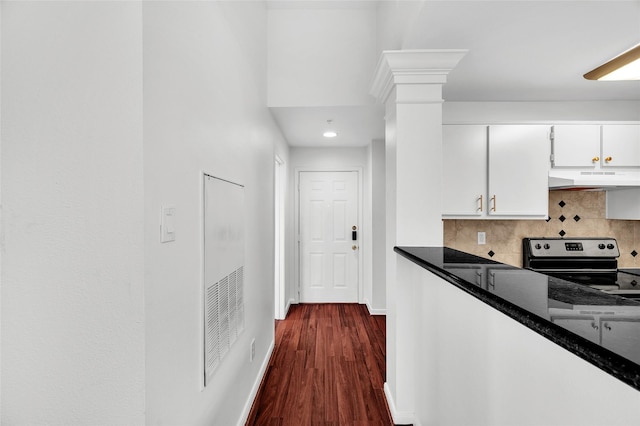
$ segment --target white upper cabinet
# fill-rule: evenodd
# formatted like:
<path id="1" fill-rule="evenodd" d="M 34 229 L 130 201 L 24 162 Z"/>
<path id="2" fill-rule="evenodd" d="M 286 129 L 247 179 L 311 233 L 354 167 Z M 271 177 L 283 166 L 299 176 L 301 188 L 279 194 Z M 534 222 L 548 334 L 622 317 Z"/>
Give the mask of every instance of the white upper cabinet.
<path id="1" fill-rule="evenodd" d="M 640 125 L 636 124 L 608 124 L 602 126 L 602 167 L 640 167 Z"/>
<path id="2" fill-rule="evenodd" d="M 481 125 L 444 125 L 443 130 L 443 214 L 451 216 L 480 216 L 486 213 L 487 164 L 487 126 Z"/>
<path id="3" fill-rule="evenodd" d="M 472 125 L 444 125 L 443 130 L 443 190 L 443 216 L 450 218 L 531 218 L 546 219 L 548 212 L 549 126 L 540 125 L 500 125 L 494 126 Z"/>
<path id="4" fill-rule="evenodd" d="M 542 218 L 546 218 L 548 214 L 548 178 L 550 150 L 549 145 L 549 126 L 539 125 L 498 125 L 489 127 L 488 182 L 488 193 L 489 199 L 488 214 L 492 216 L 522 216 Z"/>
<path id="5" fill-rule="evenodd" d="M 569 167 L 594 168 L 601 162 L 600 143 L 600 125 L 591 125 L 556 125 L 552 127 L 552 144 L 553 158 L 552 163 L 553 167 Z"/>

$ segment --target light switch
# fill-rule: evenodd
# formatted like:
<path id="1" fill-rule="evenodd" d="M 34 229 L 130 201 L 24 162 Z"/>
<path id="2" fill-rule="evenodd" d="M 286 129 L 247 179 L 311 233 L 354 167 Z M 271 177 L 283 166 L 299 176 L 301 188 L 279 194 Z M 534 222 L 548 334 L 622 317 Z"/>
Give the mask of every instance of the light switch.
<path id="1" fill-rule="evenodd" d="M 161 209 L 161 242 L 166 242 L 175 241 L 175 207 L 171 206 L 163 206 Z"/>

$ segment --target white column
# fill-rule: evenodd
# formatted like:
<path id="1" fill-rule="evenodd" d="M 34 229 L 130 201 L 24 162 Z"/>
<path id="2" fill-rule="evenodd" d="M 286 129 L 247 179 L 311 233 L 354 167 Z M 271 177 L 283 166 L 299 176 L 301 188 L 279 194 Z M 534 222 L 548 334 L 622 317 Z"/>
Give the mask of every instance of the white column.
<path id="1" fill-rule="evenodd" d="M 386 105 L 386 210 L 387 244 L 387 375 L 385 389 L 395 423 L 412 423 L 415 404 L 414 364 L 416 360 L 414 339 L 416 323 L 418 318 L 413 305 L 411 274 L 397 268 L 397 256 L 393 251 L 393 246 L 441 246 L 443 241 L 441 212 L 442 186 L 442 88 L 448 74 L 465 54 L 467 50 L 408 50 L 382 52 L 371 91 L 378 100 Z"/>

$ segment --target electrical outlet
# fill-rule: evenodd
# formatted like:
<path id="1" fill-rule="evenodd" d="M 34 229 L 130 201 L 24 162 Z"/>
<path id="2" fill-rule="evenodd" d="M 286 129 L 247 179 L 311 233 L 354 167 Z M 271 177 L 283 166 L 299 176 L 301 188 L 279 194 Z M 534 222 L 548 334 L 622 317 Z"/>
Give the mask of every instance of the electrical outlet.
<path id="1" fill-rule="evenodd" d="M 250 362 L 254 362 L 253 361 L 255 357 L 255 339 L 256 338 L 252 339 L 250 346 Z"/>
<path id="2" fill-rule="evenodd" d="M 484 232 L 478 232 L 477 235 L 477 241 L 478 245 L 485 245 L 486 243 L 486 233 Z"/>

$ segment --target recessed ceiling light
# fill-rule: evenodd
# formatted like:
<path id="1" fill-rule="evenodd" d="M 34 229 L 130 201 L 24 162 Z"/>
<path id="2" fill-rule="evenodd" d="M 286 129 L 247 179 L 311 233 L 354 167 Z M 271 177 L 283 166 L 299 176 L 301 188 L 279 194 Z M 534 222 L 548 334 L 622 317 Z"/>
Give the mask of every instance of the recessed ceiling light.
<path id="1" fill-rule="evenodd" d="M 331 123 L 332 125 L 332 120 L 330 119 L 328 120 L 327 121 L 327 125 L 326 129 L 323 134 L 324 137 L 327 138 L 333 138 L 337 136 L 337 132 L 334 130 L 332 128 Z"/>
<path id="2" fill-rule="evenodd" d="M 589 72 L 584 75 L 584 79 L 595 80 L 609 81 L 618 80 L 640 80 L 640 44 L 626 51 L 602 65 Z"/>

